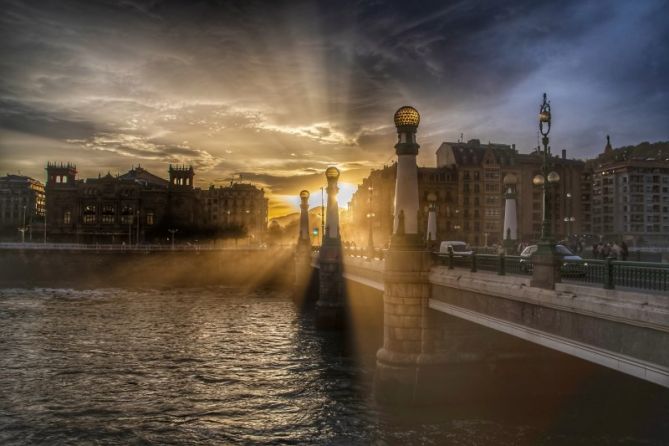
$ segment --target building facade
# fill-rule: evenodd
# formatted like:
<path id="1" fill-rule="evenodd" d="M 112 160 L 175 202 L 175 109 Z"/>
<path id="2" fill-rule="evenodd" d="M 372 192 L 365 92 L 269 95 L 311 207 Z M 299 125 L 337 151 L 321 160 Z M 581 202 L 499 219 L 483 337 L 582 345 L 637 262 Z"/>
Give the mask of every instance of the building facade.
<path id="1" fill-rule="evenodd" d="M 393 207 L 395 191 L 396 163 L 379 170 L 373 170 L 369 177 L 364 179 L 349 203 L 350 222 L 347 226 L 345 234 L 355 240 L 358 245 L 366 246 L 370 223 L 378 246 L 385 246 L 392 233 L 393 227 Z M 457 224 L 456 202 L 457 192 L 456 176 L 453 169 L 446 167 L 439 168 L 419 167 L 418 172 L 419 200 L 418 215 L 418 228 L 426 228 L 429 210 L 428 194 L 434 193 L 435 198 L 437 234 L 444 234 L 452 230 Z"/>
<path id="2" fill-rule="evenodd" d="M 614 154 L 609 140 L 603 153 L 589 164 L 592 181 L 591 198 L 592 231 L 608 240 L 624 239 L 629 245 L 667 246 L 669 237 L 669 159 L 665 159 L 662 155 L 653 157 L 629 156 L 624 153 Z"/>
<path id="3" fill-rule="evenodd" d="M 203 211 L 203 221 L 209 225 L 223 226 L 234 225 L 245 227 L 252 234 L 263 234 L 268 224 L 268 200 L 264 195 L 264 190 L 249 183 L 233 183 L 228 186 L 217 188 L 213 186 L 206 190 L 199 191 L 199 198 Z"/>
<path id="4" fill-rule="evenodd" d="M 140 167 L 134 168 L 122 175 L 113 176 L 109 174 L 97 178 L 77 179 L 76 165 L 68 164 L 49 164 L 47 168 L 46 200 L 47 206 L 47 230 L 50 241 L 71 241 L 85 243 L 125 243 L 130 244 L 166 241 L 171 231 L 178 231 L 183 238 L 196 237 L 200 234 L 214 234 L 217 226 L 224 226 L 227 222 L 208 219 L 212 198 L 217 201 L 227 195 L 214 187 L 204 191 L 194 187 L 194 169 L 190 166 L 170 166 L 168 170 L 169 179 L 161 178 Z M 250 226 L 248 218 L 240 208 L 233 207 L 233 220 L 241 222 L 249 233 L 264 234 L 264 225 Z M 266 204 L 263 191 L 248 185 L 263 196 L 264 210 L 266 216 Z"/>
<path id="5" fill-rule="evenodd" d="M 43 184 L 37 180 L 26 176 L 8 174 L 0 179 L 0 233 L 3 239 L 15 241 L 21 238 L 21 230 L 26 240 L 31 240 L 37 232 L 42 231 L 45 211 L 45 189 Z"/>
<path id="6" fill-rule="evenodd" d="M 513 145 L 495 144 L 482 144 L 478 139 L 465 142 L 444 142 L 436 152 L 437 168 L 419 167 L 420 210 L 426 212 L 419 212 L 419 227 L 425 230 L 427 223 L 427 195 L 433 191 L 437 196 L 437 236 L 439 240 L 463 240 L 475 246 L 498 244 L 503 240 L 504 208 L 504 177 L 512 174 L 517 180 L 515 187 L 518 205 L 518 237 L 520 241 L 534 241 L 540 237 L 543 205 L 541 189 L 533 185 L 532 178 L 541 171 L 543 159 L 539 153 L 519 154 Z M 584 206 L 582 200 L 589 197 L 578 192 L 586 186 L 585 165 L 582 161 L 567 159 L 564 150 L 560 157 L 553 157 L 551 161 L 552 169 L 559 173 L 561 179 L 553 190 L 554 233 L 558 239 L 581 232 L 584 219 Z M 358 188 L 350 203 L 353 217 L 353 226 L 359 228 L 358 234 L 365 233 L 361 230 L 367 227 L 366 217 L 369 212 L 369 186 L 372 186 L 373 229 L 378 236 L 377 243 L 382 244 L 390 236 L 392 228 L 392 205 L 394 198 L 394 165 L 371 173 Z"/>

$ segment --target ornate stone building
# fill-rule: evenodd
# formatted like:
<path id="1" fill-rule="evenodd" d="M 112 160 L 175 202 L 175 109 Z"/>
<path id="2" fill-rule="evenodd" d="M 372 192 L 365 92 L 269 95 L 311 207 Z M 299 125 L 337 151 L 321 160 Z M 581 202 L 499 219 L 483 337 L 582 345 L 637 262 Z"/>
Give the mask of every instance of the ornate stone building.
<path id="1" fill-rule="evenodd" d="M 50 241 L 72 241 L 86 243 L 125 243 L 164 242 L 169 235 L 168 229 L 178 229 L 182 237 L 197 237 L 198 233 L 211 232 L 212 227 L 223 226 L 232 221 L 240 223 L 251 233 L 264 233 L 264 225 L 252 225 L 248 215 L 239 207 L 231 207 L 231 218 L 224 221 L 211 218 L 211 201 L 233 199 L 237 194 L 228 188 L 201 190 L 194 187 L 194 169 L 190 166 L 169 166 L 169 179 L 163 179 L 140 167 L 134 168 L 122 175 L 114 176 L 110 174 L 96 178 L 77 179 L 76 165 L 68 164 L 49 164 L 47 166 L 47 230 Z M 251 185 L 244 185 L 261 197 L 262 206 L 253 206 L 262 215 L 266 215 L 266 203 L 263 192 Z"/>

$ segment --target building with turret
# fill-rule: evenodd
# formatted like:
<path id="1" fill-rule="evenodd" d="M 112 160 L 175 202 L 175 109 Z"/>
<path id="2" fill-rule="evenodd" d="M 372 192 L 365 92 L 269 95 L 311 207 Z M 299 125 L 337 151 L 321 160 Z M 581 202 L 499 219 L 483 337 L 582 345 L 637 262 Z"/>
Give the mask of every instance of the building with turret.
<path id="1" fill-rule="evenodd" d="M 267 202 L 264 198 L 264 192 L 252 185 L 233 185 L 229 188 L 211 188 L 204 190 L 194 187 L 194 169 L 190 166 L 169 166 L 167 179 L 162 178 L 139 166 L 121 175 L 100 175 L 96 178 L 78 179 L 76 165 L 48 163 L 47 168 L 46 196 L 47 230 L 49 240 L 88 243 L 125 243 L 129 244 L 166 241 L 170 230 L 176 229 L 183 238 L 196 237 L 201 233 L 211 234 L 216 232 L 216 227 L 225 227 L 233 222 L 251 234 L 263 235 L 266 227 Z M 246 198 L 250 193 L 254 198 L 247 203 Z M 221 204 L 221 214 L 217 214 L 219 200 Z M 217 217 L 225 215 L 225 219 Z"/>
<path id="2" fill-rule="evenodd" d="M 607 143 L 603 152 L 595 159 L 588 162 L 588 170 L 591 177 L 591 228 L 593 233 L 600 235 L 606 240 L 623 239 L 629 244 L 636 245 L 667 246 L 669 237 L 669 148 L 658 144 L 658 148 L 654 150 L 648 142 L 635 147 L 622 148 L 614 150 L 607 135 Z"/>

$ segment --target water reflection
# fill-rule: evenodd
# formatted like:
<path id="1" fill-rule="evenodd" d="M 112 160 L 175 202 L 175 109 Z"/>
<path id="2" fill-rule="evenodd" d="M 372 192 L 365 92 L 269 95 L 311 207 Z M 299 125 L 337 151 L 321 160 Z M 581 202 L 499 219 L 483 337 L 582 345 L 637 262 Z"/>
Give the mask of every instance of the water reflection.
<path id="1" fill-rule="evenodd" d="M 658 394 L 655 387 L 601 375 L 574 401 L 545 417 L 534 416 L 542 407 L 521 408 L 475 402 L 454 407 L 390 410 L 376 406 L 371 395 L 375 348 L 379 342 L 377 330 L 356 332 L 367 341 L 349 338 L 338 332 L 316 332 L 312 313 L 296 311 L 287 293 L 220 288 L 179 290 L 0 290 L 0 444 L 200 444 L 591 444 L 604 443 L 623 435 L 632 442 L 660 444 L 669 431 L 667 394 Z M 620 390 L 602 401 L 603 386 L 613 384 Z M 645 408 L 638 418 L 629 421 L 630 410 Z"/>

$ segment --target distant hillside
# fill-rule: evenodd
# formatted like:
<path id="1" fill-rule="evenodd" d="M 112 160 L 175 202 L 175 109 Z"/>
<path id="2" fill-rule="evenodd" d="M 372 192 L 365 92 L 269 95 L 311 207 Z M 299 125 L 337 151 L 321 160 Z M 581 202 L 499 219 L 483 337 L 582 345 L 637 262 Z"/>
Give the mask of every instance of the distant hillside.
<path id="1" fill-rule="evenodd" d="M 290 214 L 270 219 L 270 221 L 276 221 L 281 227 L 285 227 L 292 224 L 297 224 L 299 220 L 300 212 L 296 212 Z M 310 221 L 320 221 L 321 207 L 319 206 L 313 208 L 309 210 L 309 217 Z"/>

